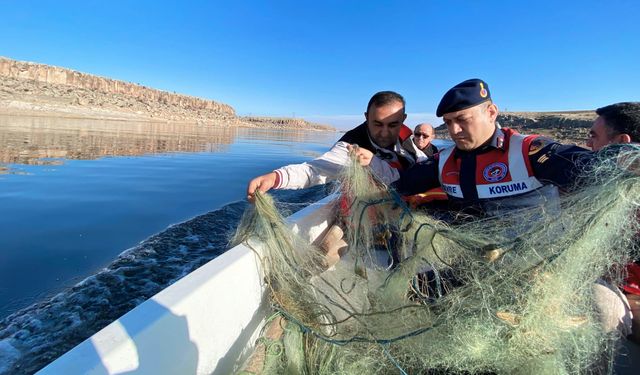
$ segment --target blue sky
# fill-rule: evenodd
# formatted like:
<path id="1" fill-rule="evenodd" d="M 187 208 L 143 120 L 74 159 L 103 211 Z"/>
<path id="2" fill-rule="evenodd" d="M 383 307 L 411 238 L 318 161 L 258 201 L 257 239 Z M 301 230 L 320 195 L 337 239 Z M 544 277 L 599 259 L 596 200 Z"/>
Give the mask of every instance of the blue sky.
<path id="1" fill-rule="evenodd" d="M 408 124 L 431 118 L 441 97 L 448 88 L 465 79 L 477 77 L 488 81 L 495 102 L 502 109 L 523 111 L 593 109 L 616 101 L 640 101 L 640 4 L 636 0 L 618 1 L 355 1 L 342 0 L 314 1 L 43 1 L 3 0 L 0 27 L 0 56 L 60 66 L 166 90 L 216 100 L 232 105 L 240 115 L 296 116 L 322 121 L 344 128 L 359 123 L 370 95 L 381 90 L 395 90 L 407 99 Z"/>

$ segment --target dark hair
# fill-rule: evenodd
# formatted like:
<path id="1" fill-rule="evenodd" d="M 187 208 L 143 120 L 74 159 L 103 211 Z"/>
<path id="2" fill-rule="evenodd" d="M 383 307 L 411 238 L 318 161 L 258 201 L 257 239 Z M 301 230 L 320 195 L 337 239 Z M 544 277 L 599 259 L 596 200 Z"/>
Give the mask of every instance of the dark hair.
<path id="1" fill-rule="evenodd" d="M 401 95 L 393 91 L 382 91 L 373 95 L 369 101 L 367 108 L 367 113 L 373 104 L 377 108 L 394 102 L 398 102 L 402 103 L 403 107 L 406 105 L 405 100 Z"/>
<path id="2" fill-rule="evenodd" d="M 623 102 L 613 104 L 597 109 L 596 112 L 599 116 L 602 116 L 606 125 L 610 128 L 613 135 L 622 134 L 628 134 L 630 137 L 632 142 L 640 142 L 640 102 Z"/>

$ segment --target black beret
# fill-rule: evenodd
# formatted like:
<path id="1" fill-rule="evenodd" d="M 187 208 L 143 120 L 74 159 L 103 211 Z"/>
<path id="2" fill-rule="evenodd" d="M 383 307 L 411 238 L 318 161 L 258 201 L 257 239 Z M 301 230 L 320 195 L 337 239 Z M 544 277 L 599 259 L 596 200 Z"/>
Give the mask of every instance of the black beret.
<path id="1" fill-rule="evenodd" d="M 447 113 L 463 110 L 487 101 L 491 99 L 489 88 L 486 82 L 479 79 L 470 79 L 458 84 L 449 90 L 446 93 L 441 100 L 437 108 L 436 115 L 440 117 Z"/>

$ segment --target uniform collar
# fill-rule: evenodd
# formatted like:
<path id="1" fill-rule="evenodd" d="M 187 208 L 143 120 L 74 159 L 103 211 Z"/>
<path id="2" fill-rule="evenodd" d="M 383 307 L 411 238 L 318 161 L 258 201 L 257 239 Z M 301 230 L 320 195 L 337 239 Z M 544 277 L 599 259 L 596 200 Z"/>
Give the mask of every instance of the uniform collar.
<path id="1" fill-rule="evenodd" d="M 504 151 L 505 147 L 505 135 L 500 126 L 498 125 L 491 139 L 491 141 L 487 146 L 483 146 L 485 147 L 489 146 L 494 148 L 499 149 Z"/>

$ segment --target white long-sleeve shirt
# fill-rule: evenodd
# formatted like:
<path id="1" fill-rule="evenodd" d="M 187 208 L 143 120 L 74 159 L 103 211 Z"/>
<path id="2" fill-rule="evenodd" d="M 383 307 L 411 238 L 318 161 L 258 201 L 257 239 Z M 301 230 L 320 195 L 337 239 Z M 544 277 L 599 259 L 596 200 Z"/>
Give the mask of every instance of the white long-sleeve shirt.
<path id="1" fill-rule="evenodd" d="M 274 188 L 279 189 L 301 189 L 317 185 L 323 184 L 336 179 L 344 167 L 350 163 L 350 159 L 347 147 L 347 142 L 339 141 L 328 151 L 319 157 L 308 162 L 297 164 L 288 165 L 277 169 L 274 172 L 278 175 L 278 179 Z M 395 168 L 391 168 L 387 162 L 375 157 L 372 159 L 372 167 L 383 181 L 396 181 L 399 177 L 399 173 Z M 399 141 L 395 147 L 401 147 Z M 379 162 L 386 166 L 378 165 Z M 376 164 L 377 168 L 373 166 Z"/>

